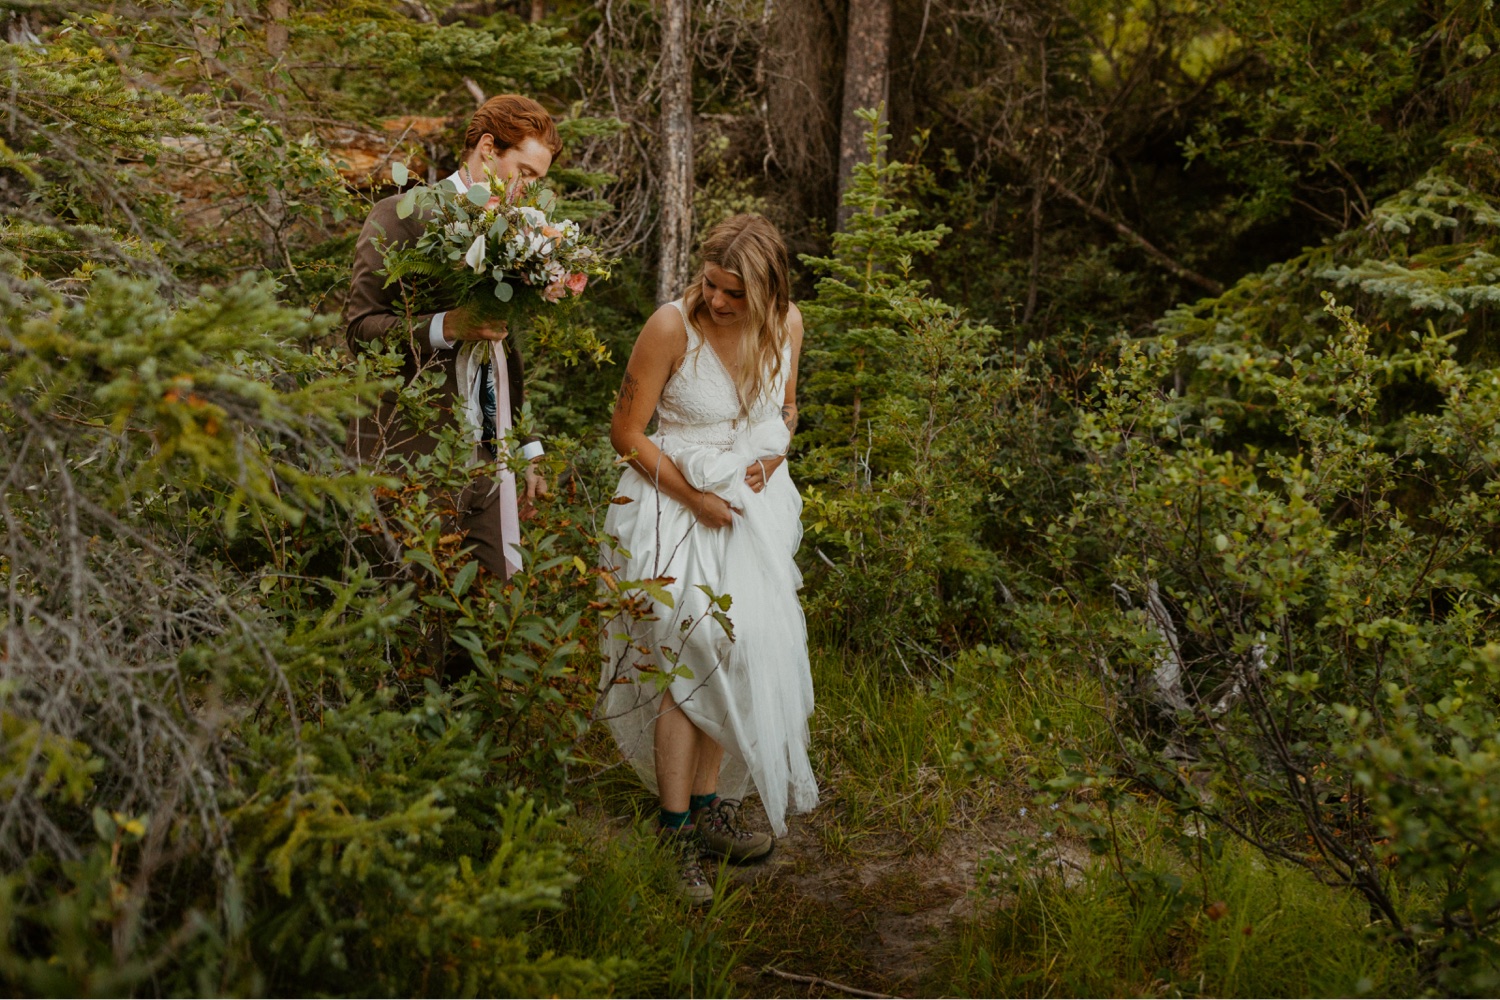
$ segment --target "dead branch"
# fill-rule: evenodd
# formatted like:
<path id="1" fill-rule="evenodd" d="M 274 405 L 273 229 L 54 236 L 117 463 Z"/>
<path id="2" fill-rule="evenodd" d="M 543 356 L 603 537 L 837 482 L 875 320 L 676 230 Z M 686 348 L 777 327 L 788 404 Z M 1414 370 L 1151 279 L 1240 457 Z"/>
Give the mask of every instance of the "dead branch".
<path id="1" fill-rule="evenodd" d="M 821 977 L 789 973 L 772 966 L 764 966 L 763 972 L 785 980 L 832 989 L 855 996 L 883 1000 L 894 1000 L 892 995 L 865 990 L 832 981 Z"/>

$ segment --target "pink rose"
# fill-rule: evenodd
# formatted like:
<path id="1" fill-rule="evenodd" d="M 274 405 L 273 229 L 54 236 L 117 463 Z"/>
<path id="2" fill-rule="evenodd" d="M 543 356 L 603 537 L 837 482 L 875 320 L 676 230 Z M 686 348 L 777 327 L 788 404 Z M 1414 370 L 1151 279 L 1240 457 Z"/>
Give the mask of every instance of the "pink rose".
<path id="1" fill-rule="evenodd" d="M 586 287 L 588 279 L 587 275 L 583 273 L 574 273 L 567 276 L 564 282 L 565 286 L 573 295 L 580 295 Z"/>
<path id="2" fill-rule="evenodd" d="M 502 199 L 497 195 L 492 195 L 485 205 L 484 208 L 485 211 L 493 211 L 502 206 Z"/>
<path id="3" fill-rule="evenodd" d="M 566 293 L 567 289 L 563 283 L 559 282 L 554 282 L 547 285 L 541 292 L 542 297 L 551 303 L 555 303 L 562 299 Z"/>

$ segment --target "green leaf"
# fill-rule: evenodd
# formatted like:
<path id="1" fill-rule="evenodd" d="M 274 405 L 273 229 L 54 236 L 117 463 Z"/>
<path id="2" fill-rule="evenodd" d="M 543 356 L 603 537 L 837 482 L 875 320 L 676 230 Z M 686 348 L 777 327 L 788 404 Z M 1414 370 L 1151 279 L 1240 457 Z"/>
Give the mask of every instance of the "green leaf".
<path id="1" fill-rule="evenodd" d="M 112 841 L 116 833 L 116 825 L 107 811 L 102 808 L 95 807 L 92 812 L 93 823 L 96 831 L 101 840 Z"/>
<path id="2" fill-rule="evenodd" d="M 487 186 L 483 184 L 475 184 L 468 187 L 466 191 L 466 197 L 474 206 L 482 208 L 490 199 L 491 194 Z"/>
<path id="3" fill-rule="evenodd" d="M 475 578 L 479 566 L 478 561 L 474 560 L 463 566 L 456 575 L 453 591 L 460 596 L 466 593 Z"/>
<path id="4" fill-rule="evenodd" d="M 409 174 L 408 169 L 405 163 L 400 161 L 393 161 L 391 165 L 391 174 L 393 182 L 399 187 L 404 187 L 407 183 L 409 179 Z"/>
<path id="5" fill-rule="evenodd" d="M 491 239 L 497 239 L 505 233 L 508 229 L 508 222 L 503 216 L 497 218 L 488 230 L 488 234 Z"/>
<path id="6" fill-rule="evenodd" d="M 640 581 L 639 587 L 649 594 L 653 599 L 669 608 L 675 608 L 675 602 L 673 597 L 664 585 L 654 580 Z"/>
<path id="7" fill-rule="evenodd" d="M 396 208 L 398 218 L 405 219 L 411 216 L 414 210 L 418 188 L 412 188 L 404 194 L 398 202 Z"/>
<path id="8" fill-rule="evenodd" d="M 497 299 L 502 302 L 509 302 L 513 298 L 514 290 L 509 284 L 502 280 L 496 283 L 494 293 Z"/>

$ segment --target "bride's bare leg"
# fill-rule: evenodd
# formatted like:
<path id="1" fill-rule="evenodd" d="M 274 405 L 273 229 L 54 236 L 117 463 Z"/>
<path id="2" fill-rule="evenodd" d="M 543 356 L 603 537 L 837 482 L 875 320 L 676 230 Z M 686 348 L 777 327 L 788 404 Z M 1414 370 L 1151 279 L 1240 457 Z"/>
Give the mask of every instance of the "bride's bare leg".
<path id="1" fill-rule="evenodd" d="M 707 739 L 675 702 L 669 690 L 663 694 L 654 732 L 655 765 L 661 808 L 671 812 L 688 812 L 697 773 L 701 770 L 699 763 L 701 742 Z"/>
<path id="2" fill-rule="evenodd" d="M 696 757 L 696 767 L 691 789 L 693 795 L 708 795 L 717 792 L 719 774 L 724 752 L 722 746 L 706 734 L 694 727 L 697 736 Z"/>

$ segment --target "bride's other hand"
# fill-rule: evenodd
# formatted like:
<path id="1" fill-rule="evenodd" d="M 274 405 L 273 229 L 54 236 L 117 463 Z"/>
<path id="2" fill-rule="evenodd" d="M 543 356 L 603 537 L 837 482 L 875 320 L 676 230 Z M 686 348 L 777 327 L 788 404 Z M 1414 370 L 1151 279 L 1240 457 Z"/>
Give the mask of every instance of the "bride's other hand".
<path id="1" fill-rule="evenodd" d="M 785 460 L 784 456 L 774 456 L 758 460 L 747 466 L 745 479 L 752 492 L 759 493 L 764 489 L 767 482 Z"/>
<path id="2" fill-rule="evenodd" d="M 725 527 L 730 525 L 737 510 L 724 499 L 715 493 L 700 493 L 693 510 L 697 520 L 706 527 L 716 529 Z"/>

